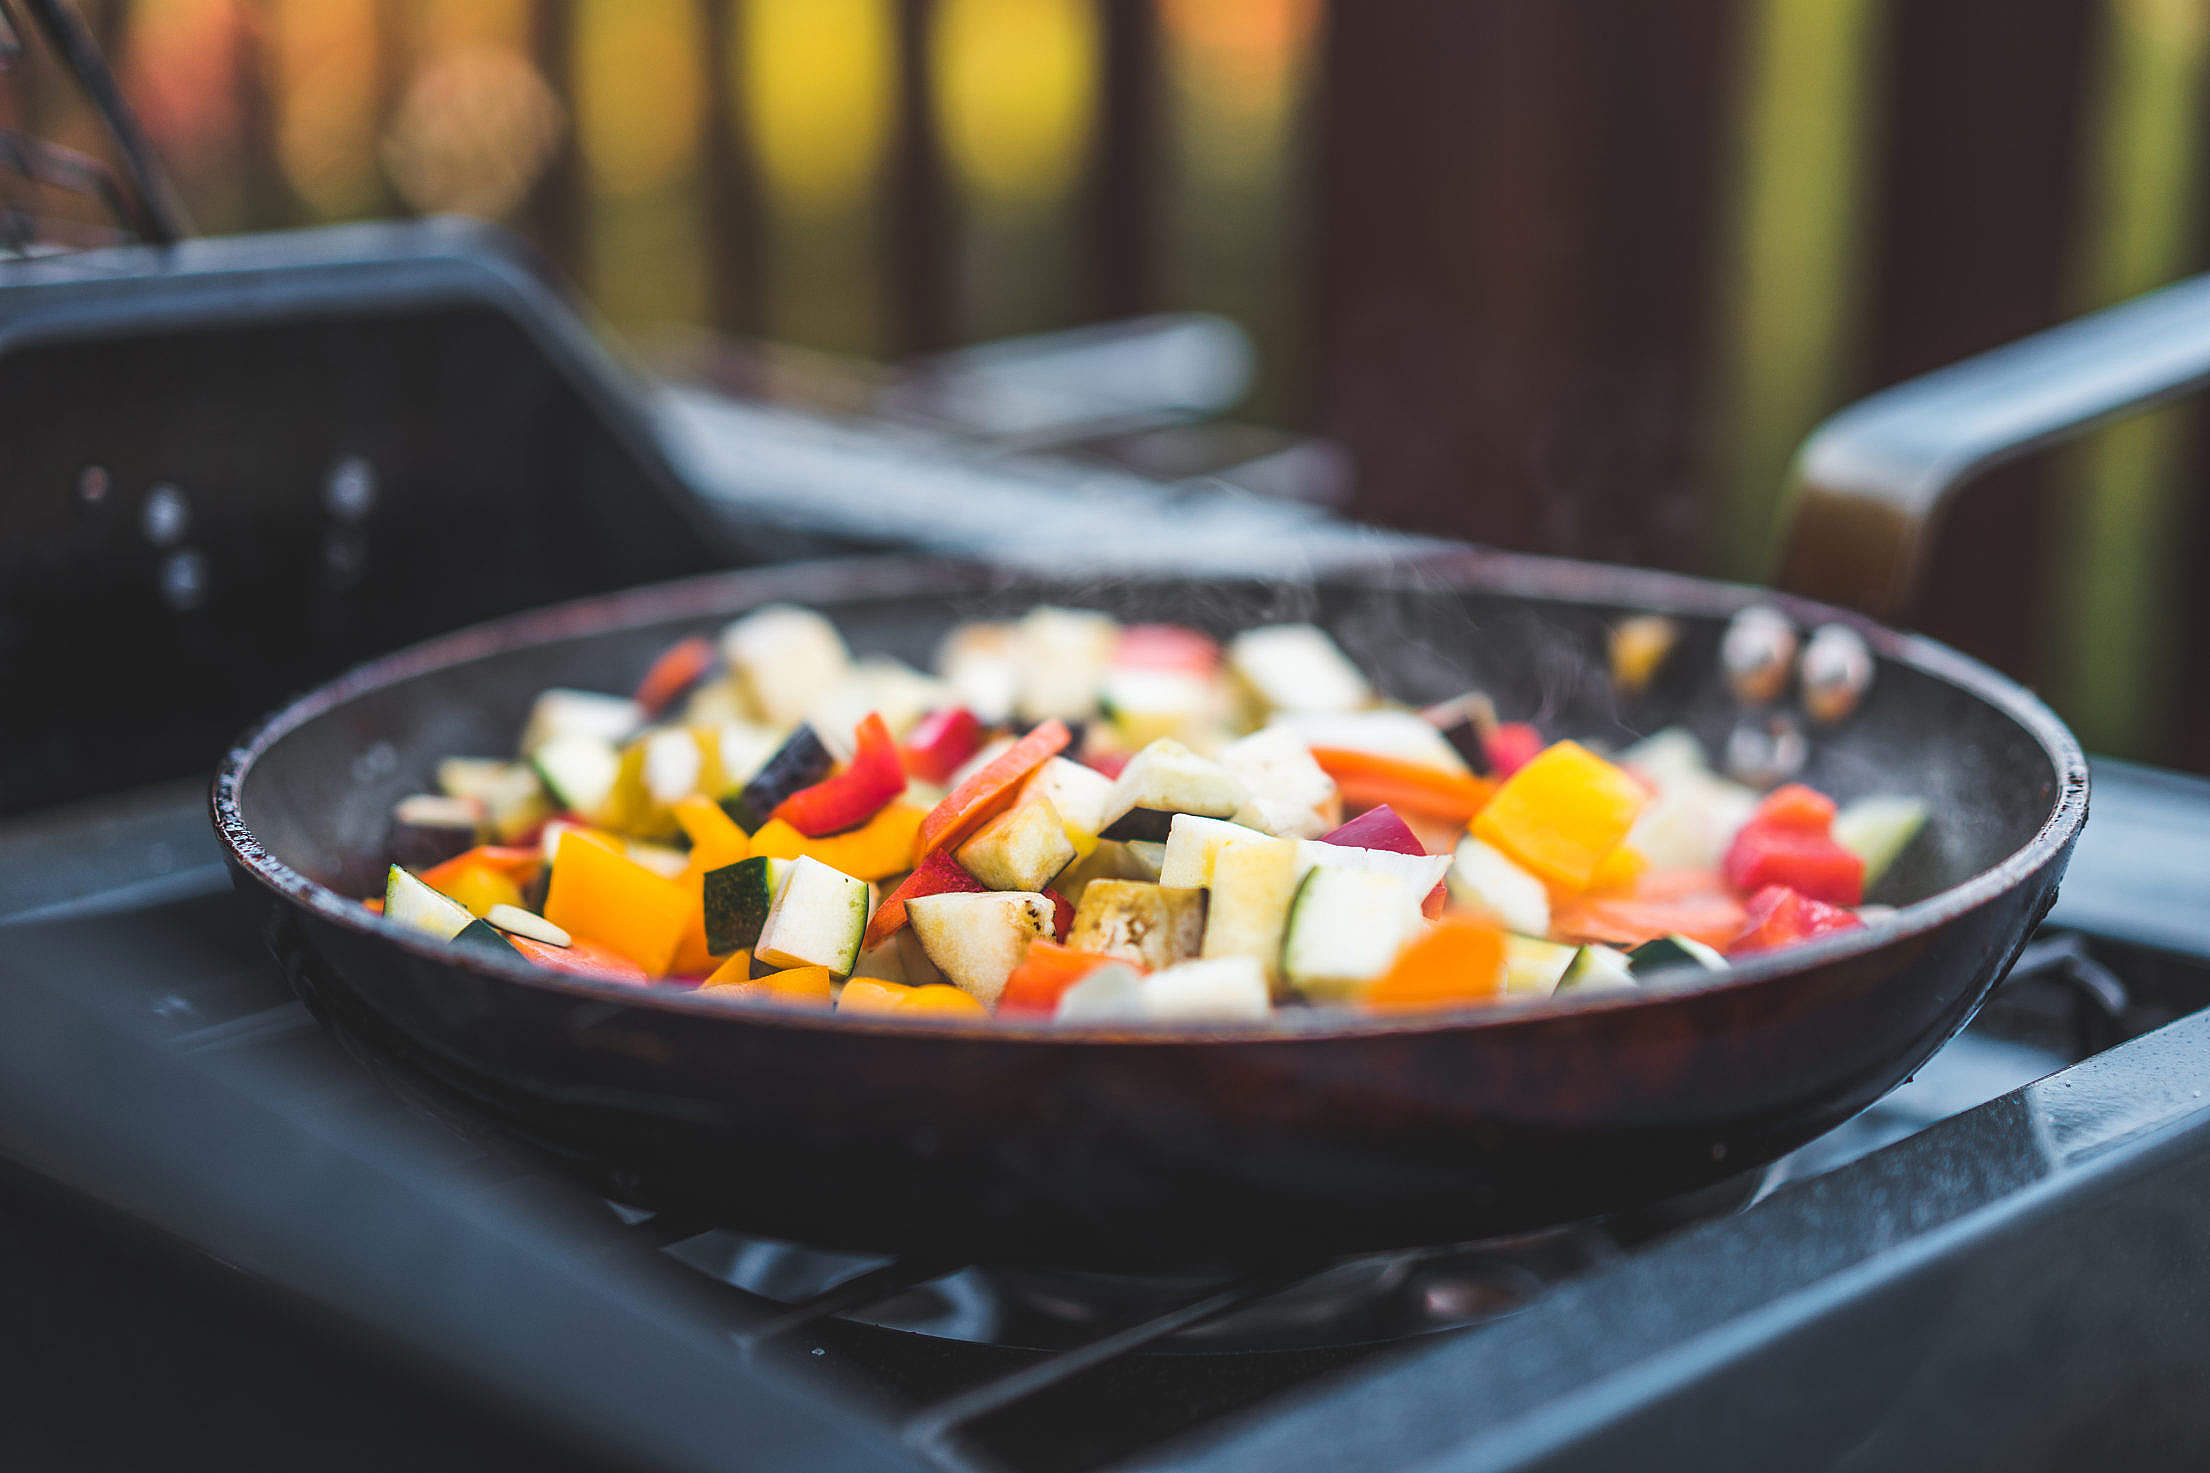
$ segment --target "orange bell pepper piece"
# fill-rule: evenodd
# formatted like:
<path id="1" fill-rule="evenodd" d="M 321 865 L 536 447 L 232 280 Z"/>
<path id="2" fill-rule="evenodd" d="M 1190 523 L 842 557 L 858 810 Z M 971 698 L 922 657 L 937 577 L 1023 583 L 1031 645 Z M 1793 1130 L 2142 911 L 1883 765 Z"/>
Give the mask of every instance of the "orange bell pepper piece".
<path id="1" fill-rule="evenodd" d="M 873 881 L 911 869 L 916 861 L 916 836 L 923 822 L 923 810 L 912 804 L 893 802 L 858 829 L 818 838 L 808 837 L 781 819 L 769 819 L 751 839 L 750 855 L 784 859 L 806 856 L 854 878 Z"/>
<path id="2" fill-rule="evenodd" d="M 1465 823 L 1483 810 L 1495 791 L 1494 785 L 1478 776 L 1355 749 L 1314 747 L 1312 758 L 1336 783 L 1345 804 L 1358 807 L 1388 806 L 1424 813 Z"/>
<path id="3" fill-rule="evenodd" d="M 563 833 L 555 856 L 544 911 L 545 918 L 578 938 L 597 943 L 633 961 L 654 976 L 668 974 L 689 919 L 692 901 L 682 885 L 576 834 Z"/>
<path id="4" fill-rule="evenodd" d="M 1010 974 L 998 1004 L 1000 1014 L 1051 1016 L 1056 1010 L 1059 998 L 1066 990 L 1096 968 L 1115 962 L 1118 958 L 1072 949 L 1042 938 L 1032 941 L 1023 959 Z"/>
<path id="5" fill-rule="evenodd" d="M 447 884 L 472 868 L 486 868 L 503 875 L 518 885 L 526 884 L 544 862 L 541 850 L 535 847 L 479 845 L 422 872 L 418 877 L 433 888 L 447 893 Z"/>
<path id="6" fill-rule="evenodd" d="M 839 1012 L 886 1013 L 898 1011 L 907 996 L 917 989 L 904 984 L 869 978 L 855 977 L 846 982 L 837 1000 L 836 1007 Z"/>
<path id="7" fill-rule="evenodd" d="M 1389 971 L 1368 988 L 1362 1000 L 1367 1008 L 1378 1011 L 1416 1010 L 1448 1007 L 1491 1000 L 1504 992 L 1504 937 L 1497 927 L 1465 917 L 1446 918 L 1406 946 Z"/>
<path id="8" fill-rule="evenodd" d="M 785 969 L 754 978 L 741 976 L 726 980 L 715 980 L 723 975 L 718 972 L 701 985 L 701 990 L 712 990 L 718 995 L 795 1005 L 826 1007 L 832 1003 L 833 981 L 827 968 L 814 966 Z M 745 965 L 737 970 L 741 972 L 749 968 L 750 957 L 740 953 Z"/>
<path id="9" fill-rule="evenodd" d="M 926 815 L 920 826 L 915 862 L 940 849 L 956 844 L 1013 801 L 1024 778 L 1068 745 L 1072 734 L 1063 722 L 1053 719 L 1041 723 L 953 791 Z"/>
<path id="10" fill-rule="evenodd" d="M 901 1013 L 926 1013 L 950 1016 L 967 1015 L 988 1017 L 988 1009 L 979 999 L 956 987 L 945 984 L 930 984 L 912 988 L 898 1002 L 894 1010 Z"/>
<path id="11" fill-rule="evenodd" d="M 1649 796 L 1627 773 L 1572 741 L 1554 743 L 1506 781 L 1471 823 L 1474 835 L 1501 850 L 1538 877 L 1573 891 L 1586 890 L 1603 861 L 1620 845 Z"/>

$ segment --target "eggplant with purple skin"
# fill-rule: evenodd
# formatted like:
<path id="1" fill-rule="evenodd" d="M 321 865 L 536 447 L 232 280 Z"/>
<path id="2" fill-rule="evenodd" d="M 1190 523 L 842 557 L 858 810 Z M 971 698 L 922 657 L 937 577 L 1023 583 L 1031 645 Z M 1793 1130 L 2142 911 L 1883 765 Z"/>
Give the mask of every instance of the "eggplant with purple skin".
<path id="1" fill-rule="evenodd" d="M 721 800 L 721 807 L 746 833 L 756 833 L 787 797 L 828 777 L 835 769 L 836 759 L 811 726 L 801 723 L 739 791 Z"/>

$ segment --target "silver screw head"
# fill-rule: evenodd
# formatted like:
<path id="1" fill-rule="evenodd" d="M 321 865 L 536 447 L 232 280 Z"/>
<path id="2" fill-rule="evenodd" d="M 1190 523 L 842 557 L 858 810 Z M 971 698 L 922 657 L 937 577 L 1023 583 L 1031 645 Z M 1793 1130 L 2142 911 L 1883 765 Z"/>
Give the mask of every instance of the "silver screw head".
<path id="1" fill-rule="evenodd" d="M 1720 653 L 1722 667 L 1731 688 L 1744 704 L 1755 706 L 1769 705 L 1782 694 L 1797 652 L 1797 636 L 1792 622 L 1777 609 L 1767 605 L 1754 605 L 1740 611 L 1730 622 L 1722 639 Z"/>
<path id="2" fill-rule="evenodd" d="M 1872 682 L 1874 666 L 1869 648 L 1860 633 L 1842 624 L 1828 624 L 1815 631 L 1804 647 L 1798 670 L 1804 708 L 1816 720 L 1825 724 L 1839 721 L 1856 709 Z"/>

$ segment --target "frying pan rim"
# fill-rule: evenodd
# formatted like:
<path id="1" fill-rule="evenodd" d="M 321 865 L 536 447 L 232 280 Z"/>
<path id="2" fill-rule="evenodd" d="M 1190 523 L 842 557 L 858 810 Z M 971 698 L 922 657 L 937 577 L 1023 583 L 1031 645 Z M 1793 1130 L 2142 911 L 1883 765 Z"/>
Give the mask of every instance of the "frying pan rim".
<path id="1" fill-rule="evenodd" d="M 1301 1044 L 1345 1037 L 1524 1027 L 1563 1015 L 1652 1007 L 1699 993 L 1759 986 L 1923 935 L 2006 892 L 2058 858 L 2085 821 L 2090 779 L 2083 750 L 2061 719 L 2025 687 L 1940 642 L 1890 628 L 1857 613 L 1765 588 L 1679 574 L 1458 544 L 1383 561 L 1355 560 L 1315 571 L 1315 580 L 1359 578 L 1374 588 L 1452 586 L 1472 591 L 1702 616 L 1724 615 L 1756 600 L 1777 603 L 1801 624 L 1844 623 L 1863 633 L 1876 655 L 1961 689 L 2000 711 L 2033 737 L 2053 771 L 2056 799 L 2033 837 L 1994 865 L 1865 927 L 1758 956 L 1692 983 L 1409 1013 L 1364 1014 L 1335 1009 L 1279 1012 L 1265 1022 L 1133 1026 L 928 1016 L 894 1019 L 715 997 L 706 991 L 592 980 L 473 949 L 456 949 L 398 925 L 297 871 L 263 845 L 243 820 L 240 794 L 259 756 L 299 726 L 372 691 L 517 647 L 737 612 L 782 598 L 810 599 L 827 609 L 854 597 L 976 593 L 1025 584 L 1077 587 L 1086 582 L 1279 582 L 1244 574 L 1103 565 L 1048 570 L 946 557 L 895 555 L 824 559 L 724 571 L 586 597 L 484 621 L 359 663 L 255 723 L 227 752 L 210 786 L 210 815 L 235 867 L 277 896 L 363 938 L 393 943 L 429 962 L 588 1000 L 756 1025 L 961 1041 L 1017 1041 L 1077 1045 Z M 823 582 L 839 591 L 823 600 Z"/>

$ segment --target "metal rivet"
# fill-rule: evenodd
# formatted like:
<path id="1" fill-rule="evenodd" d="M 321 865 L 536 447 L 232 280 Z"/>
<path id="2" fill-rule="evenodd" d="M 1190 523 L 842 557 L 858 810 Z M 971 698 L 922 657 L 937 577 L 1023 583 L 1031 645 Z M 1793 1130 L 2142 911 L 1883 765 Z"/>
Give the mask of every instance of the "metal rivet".
<path id="1" fill-rule="evenodd" d="M 1874 668 L 1871 653 L 1862 636 L 1842 624 L 1828 624 L 1816 630 L 1804 647 L 1798 668 L 1804 707 L 1815 720 L 1829 723 L 1842 719 L 1856 708 L 1871 683 Z"/>
<path id="2" fill-rule="evenodd" d="M 1763 718 L 1745 719 L 1729 733 L 1722 763 L 1730 776 L 1753 787 L 1766 788 L 1790 780 L 1800 773 L 1808 759 L 1809 744 L 1794 719 L 1782 712 Z"/>
<path id="3" fill-rule="evenodd" d="M 1731 620 L 1721 642 L 1720 658 L 1730 686 L 1740 700 L 1749 705 L 1767 705 L 1781 695 L 1797 651 L 1797 637 L 1790 619 L 1770 605 L 1754 605 L 1743 609 Z"/>
<path id="4" fill-rule="evenodd" d="M 373 467 L 364 457 L 348 456 L 335 461 L 326 477 L 323 489 L 323 499 L 326 510 L 335 519 L 346 522 L 359 522 L 373 510 L 377 497 L 377 478 Z"/>
<path id="5" fill-rule="evenodd" d="M 172 547 L 182 540 L 190 526 L 190 507 L 183 492 L 172 483 L 160 483 L 151 488 L 147 494 L 141 513 L 141 529 L 147 540 L 156 547 Z"/>
<path id="6" fill-rule="evenodd" d="M 180 612 L 198 608 L 204 602 L 206 591 L 206 561 L 197 549 L 186 548 L 174 552 L 163 560 L 158 575 L 161 596 L 168 606 Z"/>

